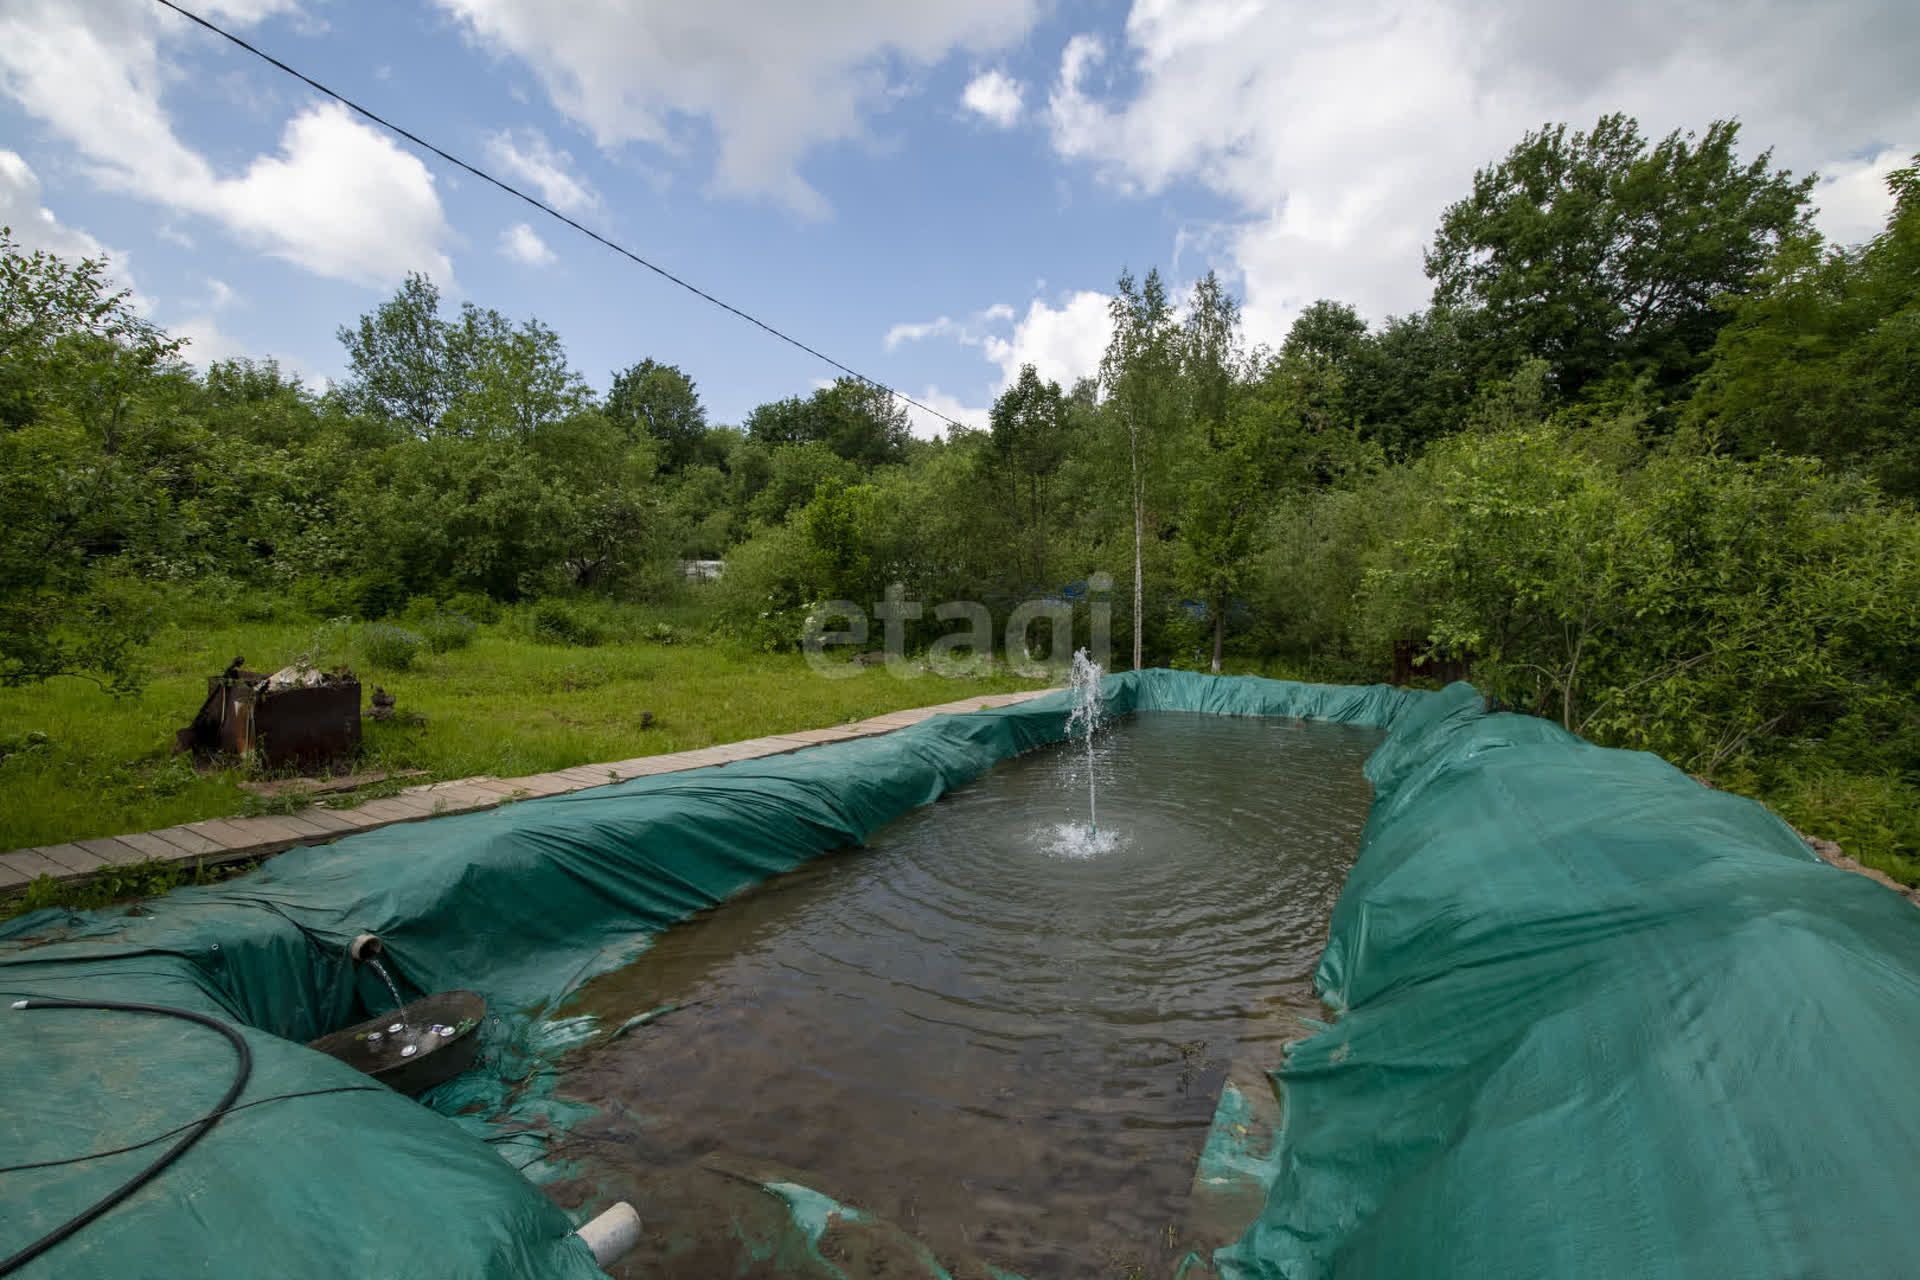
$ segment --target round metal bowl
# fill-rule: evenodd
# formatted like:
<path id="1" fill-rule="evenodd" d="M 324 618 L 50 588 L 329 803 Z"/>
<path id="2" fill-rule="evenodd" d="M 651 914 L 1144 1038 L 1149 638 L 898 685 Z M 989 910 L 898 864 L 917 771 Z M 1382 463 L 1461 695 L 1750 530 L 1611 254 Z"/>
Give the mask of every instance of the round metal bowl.
<path id="1" fill-rule="evenodd" d="M 480 1039 L 478 1032 L 486 1013 L 486 1002 L 473 991 L 457 990 L 432 994 L 395 1010 L 313 1040 L 308 1046 L 341 1060 L 402 1093 L 413 1097 L 468 1069 L 477 1057 Z"/>

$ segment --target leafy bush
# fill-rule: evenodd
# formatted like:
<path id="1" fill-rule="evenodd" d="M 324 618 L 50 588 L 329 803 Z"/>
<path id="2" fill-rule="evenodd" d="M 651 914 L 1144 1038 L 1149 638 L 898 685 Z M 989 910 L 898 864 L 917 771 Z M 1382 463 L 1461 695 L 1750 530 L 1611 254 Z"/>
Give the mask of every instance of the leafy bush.
<path id="1" fill-rule="evenodd" d="M 294 580 L 289 589 L 289 595 L 302 610 L 311 614 L 330 618 L 351 612 L 353 605 L 349 597 L 349 584 L 339 579 L 322 577 L 304 577 Z"/>
<path id="2" fill-rule="evenodd" d="M 465 648 L 470 645 L 478 625 L 464 613 L 440 609 L 419 622 L 416 627 L 431 652 L 440 653 Z"/>
<path id="3" fill-rule="evenodd" d="M 605 642 L 607 637 L 603 628 L 561 599 L 549 597 L 536 602 L 528 616 L 529 631 L 537 641 L 548 644 L 587 647 L 597 646 Z"/>
<path id="4" fill-rule="evenodd" d="M 811 570 L 811 549 L 804 532 L 795 524 L 765 529 L 732 551 L 725 576 L 708 586 L 724 631 L 729 637 L 759 651 L 774 652 L 797 649 L 803 633 L 806 616 L 819 592 Z"/>
<path id="5" fill-rule="evenodd" d="M 1904 602 L 1920 598 L 1920 524 L 1909 510 L 1885 503 L 1862 481 L 1828 475 L 1812 460 L 1771 458 L 1748 463 L 1677 449 L 1622 463 L 1617 431 L 1551 426 L 1543 429 L 1452 437 L 1419 460 L 1425 499 L 1374 552 L 1359 603 L 1381 651 L 1398 635 L 1423 642 L 1438 656 L 1473 655 L 1476 684 L 1603 744 L 1651 750 L 1702 776 L 1776 754 L 1788 740 L 1819 740 L 1851 723 L 1885 739 L 1909 707 L 1920 661 Z M 1893 770 L 1913 768 L 1912 759 L 1888 759 Z"/>
<path id="6" fill-rule="evenodd" d="M 368 619 L 381 619 L 403 608 L 408 594 L 405 585 L 398 577 L 383 571 L 373 571 L 358 576 L 349 584 L 346 594 L 357 616 Z"/>
<path id="7" fill-rule="evenodd" d="M 410 668 L 427 641 L 419 634 L 392 624 L 376 622 L 361 624 L 356 637 L 357 648 L 368 666 L 389 671 L 404 671 Z"/>
<path id="8" fill-rule="evenodd" d="M 446 598 L 441 605 L 446 611 L 464 615 L 479 624 L 491 625 L 499 622 L 504 614 L 498 601 L 484 593 L 467 591 L 456 593 Z"/>

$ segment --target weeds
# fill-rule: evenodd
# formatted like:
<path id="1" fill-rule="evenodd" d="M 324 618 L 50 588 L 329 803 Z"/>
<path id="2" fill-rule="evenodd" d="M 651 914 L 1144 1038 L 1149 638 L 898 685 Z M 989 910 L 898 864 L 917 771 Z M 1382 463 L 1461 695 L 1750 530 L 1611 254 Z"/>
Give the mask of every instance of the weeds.
<path id="1" fill-rule="evenodd" d="M 356 635 L 357 648 L 367 666 L 378 670 L 403 672 L 411 669 L 417 656 L 428 644 L 421 634 L 389 623 L 374 622 L 361 624 Z"/>
<path id="2" fill-rule="evenodd" d="M 176 862 L 154 858 L 135 863 L 106 867 L 86 882 L 62 884 L 49 875 L 38 876 L 12 903 L 0 904 L 0 919 L 48 908 L 87 910 L 147 899 L 183 886 L 215 884 L 250 871 L 260 865 L 257 859 L 217 864 Z"/>
<path id="3" fill-rule="evenodd" d="M 528 613 L 528 627 L 533 639 L 545 644 L 587 647 L 594 647 L 605 643 L 607 638 L 605 629 L 560 598 L 548 597 L 537 602 Z"/>

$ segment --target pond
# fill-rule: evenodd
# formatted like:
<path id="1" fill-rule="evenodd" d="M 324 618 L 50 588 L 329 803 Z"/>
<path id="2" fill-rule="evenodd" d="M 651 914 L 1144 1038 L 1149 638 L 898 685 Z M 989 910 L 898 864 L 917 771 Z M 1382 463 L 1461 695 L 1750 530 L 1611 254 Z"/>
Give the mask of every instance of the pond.
<path id="1" fill-rule="evenodd" d="M 587 985 L 582 1005 L 615 1023 L 638 1011 L 673 1006 L 663 1017 L 566 1060 L 559 1093 L 599 1108 L 553 1153 L 578 1173 L 551 1190 L 563 1202 L 593 1193 L 631 1199 L 649 1225 L 646 1241 L 616 1275 L 734 1273 L 748 1263 L 742 1189 L 778 1177 L 886 1219 L 961 1274 L 989 1265 L 1032 1278 L 1162 1274 L 1180 1254 L 1182 1212 L 1228 1065 L 1277 1065 L 1305 1017 L 1323 1014 L 1309 982 L 1371 799 L 1360 765 L 1382 731 L 1286 719 L 1148 712 L 1103 728 L 1090 763 L 1077 743 L 1034 752 L 896 821 L 860 848 L 825 856 L 662 933 L 636 962 Z M 1086 832 L 1088 767 L 1098 783 L 1100 839 Z"/>

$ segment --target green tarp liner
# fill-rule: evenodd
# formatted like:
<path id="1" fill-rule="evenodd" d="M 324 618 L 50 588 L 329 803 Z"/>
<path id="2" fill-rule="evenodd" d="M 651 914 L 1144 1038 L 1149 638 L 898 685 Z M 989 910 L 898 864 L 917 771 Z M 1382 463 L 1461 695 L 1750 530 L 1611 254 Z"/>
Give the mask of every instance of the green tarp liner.
<path id="1" fill-rule="evenodd" d="M 258 871 L 218 886 L 177 891 L 136 911 L 42 912 L 0 925 L 0 994 L 151 1002 L 207 1012 L 248 1026 L 257 1066 L 241 1103 L 275 1094 L 365 1083 L 355 1072 L 298 1044 L 391 1004 L 377 977 L 344 964 L 344 947 L 361 931 L 380 935 L 405 997 L 456 987 L 479 991 L 502 1020 L 488 1027 L 484 1066 L 444 1085 L 428 1099 L 441 1111 L 477 1111 L 464 1125 L 383 1090 L 281 1100 L 232 1115 L 148 1187 L 19 1274 L 39 1277 L 104 1275 L 572 1277 L 598 1274 L 566 1215 L 514 1167 L 532 1161 L 541 1144 L 484 1143 L 503 1128 L 484 1119 L 564 1125 L 567 1116 L 543 1098 L 545 1060 L 598 1029 L 561 1007 L 581 981 L 626 961 L 658 930 L 813 855 L 849 844 L 1010 756 L 1062 738 L 1068 702 L 1059 694 L 1011 708 L 935 719 L 893 734 L 382 830 L 277 856 Z M 208 1029 L 133 1014 L 0 1010 L 0 1165 L 55 1159 L 118 1146 L 195 1119 L 218 1100 L 232 1074 L 232 1048 Z M 1109 712 L 1163 708 L 1301 716 L 1383 725 L 1419 696 L 1383 687 L 1344 688 L 1145 672 L 1108 678 Z M 0 1178 L 0 1258 L 24 1246 L 124 1181 L 164 1147 Z"/>
<path id="2" fill-rule="evenodd" d="M 1596 749 L 1537 719 L 1489 714 L 1465 685 L 1434 695 L 1146 671 L 1107 679 L 1108 709 L 1288 715 L 1391 727 L 1368 766 L 1377 798 L 1317 981 L 1342 1016 L 1294 1050 L 1282 1072 L 1284 1127 L 1270 1147 L 1208 1143 L 1209 1158 L 1269 1184 L 1259 1220 L 1214 1262 L 1229 1275 L 1904 1275 L 1920 1273 L 1904 1217 L 1920 1154 L 1902 1110 L 1904 1074 L 1920 1056 L 1920 980 L 1913 908 L 1878 886 L 1817 863 L 1785 826 L 1752 803 L 1704 789 L 1653 757 Z M 1007 757 L 1061 738 L 1067 702 L 1057 695 L 1013 708 L 935 719 L 892 735 L 398 827 L 280 856 L 249 876 L 120 911 L 36 914 L 0 926 L 0 993 L 161 1002 L 204 1011 L 248 1026 L 257 1069 L 243 1100 L 365 1081 L 297 1043 L 390 1004 L 376 978 L 342 963 L 345 945 L 362 930 L 382 936 L 405 995 L 466 986 L 492 1004 L 484 1065 L 434 1092 L 432 1110 L 378 1089 L 272 1102 L 230 1116 L 160 1178 L 20 1275 L 595 1276 L 570 1220 L 517 1167 L 538 1157 L 540 1141 L 486 1143 L 518 1124 L 568 1121 L 542 1094 L 545 1061 L 583 1037 L 618 1031 L 566 1013 L 567 994 L 636 954 L 653 932 L 809 857 L 850 843 Z M 0 1009 L 0 1164 L 62 1158 L 135 1140 L 199 1117 L 227 1085 L 232 1050 L 206 1029 L 130 1015 Z M 0 1257 L 22 1246 L 133 1174 L 157 1148 L 105 1160 L 0 1176 Z M 769 1189 L 804 1207 L 807 1188 Z"/>
<path id="3" fill-rule="evenodd" d="M 1707 789 L 1654 756 L 1595 747 L 1538 718 L 1484 712 L 1479 696 L 1457 684 L 1403 716 L 1366 766 L 1376 792 L 1359 857 L 1336 908 L 1316 983 L 1338 1022 L 1292 1049 L 1280 1074 L 1285 1114 L 1266 1205 L 1255 1227 L 1215 1261 L 1232 1277 L 1887 1277 L 1920 1275 L 1920 1236 L 1912 1225 L 1920 1155 L 1909 1080 L 1920 1061 L 1920 915 L 1898 894 L 1817 861 L 1792 830 L 1756 803 Z"/>

